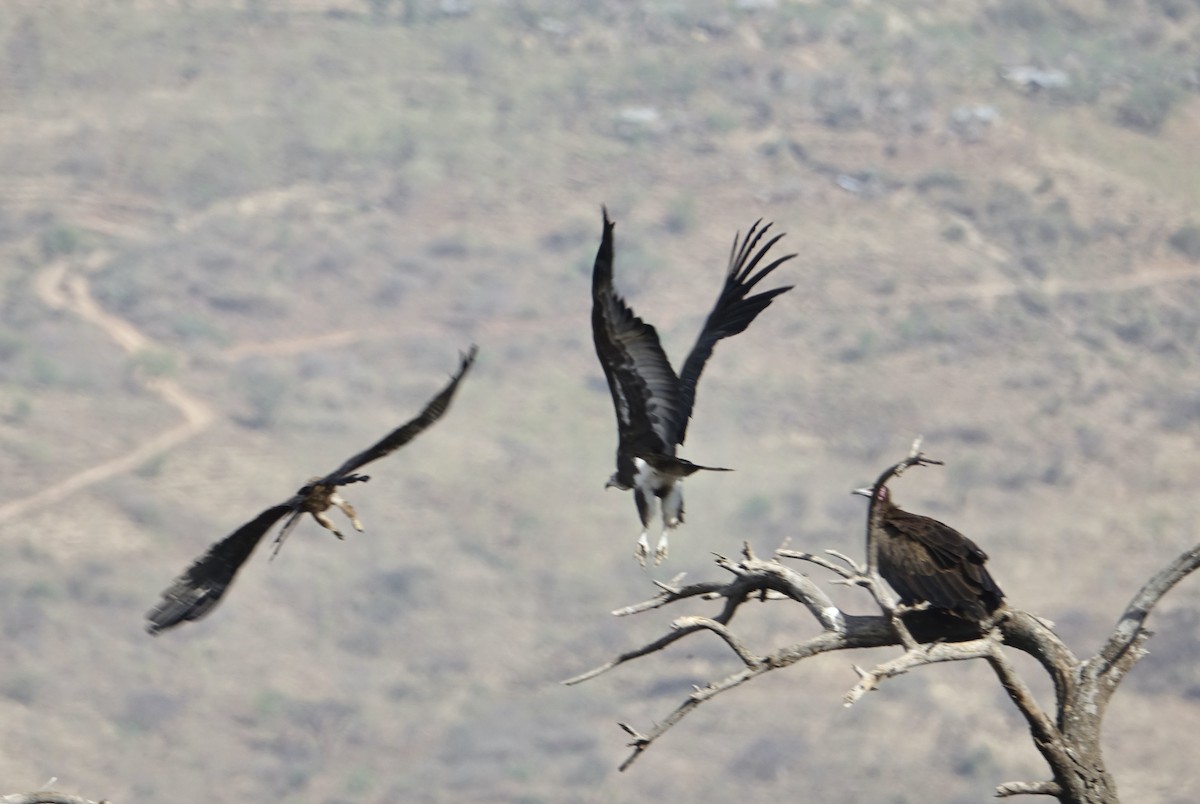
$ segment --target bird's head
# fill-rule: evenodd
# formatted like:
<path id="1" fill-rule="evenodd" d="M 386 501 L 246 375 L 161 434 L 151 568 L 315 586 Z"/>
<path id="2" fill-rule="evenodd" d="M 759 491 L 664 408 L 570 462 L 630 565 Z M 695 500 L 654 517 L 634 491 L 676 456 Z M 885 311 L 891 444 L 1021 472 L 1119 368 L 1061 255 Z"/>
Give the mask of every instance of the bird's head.
<path id="1" fill-rule="evenodd" d="M 888 502 L 890 495 L 887 486 L 881 486 L 874 495 L 879 502 Z M 874 490 L 870 487 L 864 487 L 852 490 L 851 494 L 867 497 L 869 500 L 873 495 Z"/>
<path id="2" fill-rule="evenodd" d="M 313 476 L 295 493 L 301 496 L 307 496 L 313 492 L 317 484 L 321 482 L 323 478 L 319 476 Z"/>
<path id="3" fill-rule="evenodd" d="M 631 487 L 620 480 L 617 473 L 614 473 L 608 480 L 605 485 L 605 489 L 612 488 L 616 488 L 620 490 L 629 490 Z"/>

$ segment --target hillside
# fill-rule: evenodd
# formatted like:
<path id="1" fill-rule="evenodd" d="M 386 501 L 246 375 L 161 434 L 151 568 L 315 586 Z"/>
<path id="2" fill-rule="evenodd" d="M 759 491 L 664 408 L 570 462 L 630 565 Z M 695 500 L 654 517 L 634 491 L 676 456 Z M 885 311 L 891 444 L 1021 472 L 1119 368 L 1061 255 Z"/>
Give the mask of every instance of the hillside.
<path id="1" fill-rule="evenodd" d="M 0 19 L 0 627 L 0 793 L 34 789 L 54 775 L 63 789 L 111 801 L 512 802 L 720 801 L 979 802 L 1000 782 L 1044 773 L 1017 714 L 982 663 L 925 668 L 845 711 L 851 657 L 830 657 L 772 674 L 701 709 L 623 775 L 623 721 L 645 726 L 736 664 L 723 645 L 700 639 L 575 688 L 558 682 L 659 634 L 682 609 L 617 620 L 608 612 L 655 594 L 651 579 L 720 577 L 711 556 L 741 547 L 861 550 L 865 504 L 848 493 L 903 456 L 916 433 L 945 467 L 909 472 L 893 489 L 902 507 L 946 520 L 984 546 L 1011 604 L 1047 616 L 1077 653 L 1091 652 L 1144 578 L 1195 541 L 1200 395 L 1200 60 L 1200 6 L 1181 0 L 1040 3 L 652 2 L 251 0 L 162 3 L 16 0 Z M 732 238 L 761 216 L 785 233 L 779 281 L 797 285 L 708 363 L 684 456 L 738 471 L 686 482 L 688 523 L 673 538 L 669 564 L 644 573 L 632 558 L 638 520 L 628 494 L 604 490 L 615 448 L 612 404 L 591 344 L 589 280 L 604 203 L 617 222 L 616 283 L 681 361 L 717 292 Z M 212 542 L 417 412 L 474 342 L 481 354 L 446 419 L 347 491 L 367 529 L 340 542 L 306 522 L 273 563 L 256 554 L 210 618 L 150 640 L 140 620 L 161 589 Z M 1185 802 L 1200 781 L 1187 736 L 1200 726 L 1200 592 L 1192 579 L 1166 599 L 1147 658 L 1116 697 L 1107 722 L 1108 759 L 1126 802 Z M 768 602 L 738 624 L 757 647 L 788 644 L 812 631 L 806 613 Z M 849 611 L 867 611 L 866 599 L 836 589 Z"/>

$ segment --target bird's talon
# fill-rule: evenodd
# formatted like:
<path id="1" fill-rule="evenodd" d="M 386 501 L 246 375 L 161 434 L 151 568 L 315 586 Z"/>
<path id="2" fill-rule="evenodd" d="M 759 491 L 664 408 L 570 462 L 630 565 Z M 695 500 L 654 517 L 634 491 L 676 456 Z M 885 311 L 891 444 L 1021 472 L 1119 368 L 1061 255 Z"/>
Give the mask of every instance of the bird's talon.
<path id="1" fill-rule="evenodd" d="M 649 552 L 649 547 L 646 534 L 643 532 L 638 539 L 635 550 L 635 557 L 638 561 L 640 565 L 644 568 L 646 564 L 646 559 Z"/>

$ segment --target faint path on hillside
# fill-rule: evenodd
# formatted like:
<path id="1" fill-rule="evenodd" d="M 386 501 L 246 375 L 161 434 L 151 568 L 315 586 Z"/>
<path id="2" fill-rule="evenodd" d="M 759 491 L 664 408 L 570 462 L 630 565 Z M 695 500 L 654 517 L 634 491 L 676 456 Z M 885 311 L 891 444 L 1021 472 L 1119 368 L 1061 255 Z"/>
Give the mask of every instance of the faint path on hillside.
<path id="1" fill-rule="evenodd" d="M 215 419 L 215 413 L 207 403 L 185 391 L 176 381 L 164 377 L 142 376 L 141 385 L 181 413 L 182 423 L 147 440 L 126 454 L 102 462 L 51 485 L 34 494 L 0 505 L 0 523 L 16 518 L 31 510 L 58 502 L 83 489 L 134 469 L 148 460 L 192 438 L 209 427 Z M 33 285 L 38 298 L 49 308 L 70 313 L 100 328 L 132 356 L 158 346 L 128 321 L 104 311 L 91 294 L 88 279 L 83 273 L 74 273 L 69 260 L 59 259 L 44 266 L 34 276 Z M 112 255 L 99 250 L 90 255 L 76 270 L 92 271 L 105 263 Z"/>
<path id="2" fill-rule="evenodd" d="M 1002 298 L 1026 295 L 1054 298 L 1069 296 L 1084 296 L 1128 292 L 1173 283 L 1200 279 L 1200 267 L 1172 267 L 1144 270 L 1128 275 L 1095 279 L 1065 280 L 1051 279 L 1025 284 L 994 282 L 904 293 L 880 294 L 869 299 L 869 303 L 880 305 L 900 305 L 919 306 L 929 304 L 943 304 L 965 301 L 993 302 Z"/>
<path id="3" fill-rule="evenodd" d="M 145 238 L 164 225 L 179 231 L 189 231 L 222 214 L 259 215 L 299 201 L 315 206 L 325 203 L 321 187 L 303 185 L 257 192 L 222 201 L 185 217 L 171 220 L 146 199 L 120 197 L 115 206 L 109 197 L 75 198 L 59 187 L 9 188 L 17 200 L 48 202 L 48 197 L 62 192 L 61 206 L 74 208 L 76 225 L 126 240 Z M 161 377 L 141 376 L 142 385 L 180 413 L 182 423 L 152 437 L 125 454 L 94 465 L 29 496 L 0 505 L 0 524 L 34 509 L 56 503 L 85 488 L 122 474 L 198 435 L 213 424 L 216 414 L 208 404 L 184 390 L 177 381 Z M 1200 280 L 1200 268 L 1180 261 L 1165 267 L 1148 268 L 1128 275 L 1091 280 L 1049 280 L 1028 283 L 994 282 L 874 296 L 866 304 L 912 307 L 970 301 L 986 303 L 1027 294 L 1051 298 L 1128 292 L 1176 282 Z M 112 251 L 98 249 L 81 262 L 59 259 L 40 267 L 31 280 L 37 296 L 48 308 L 68 313 L 98 327 L 131 355 L 162 348 L 128 321 L 102 309 L 91 294 L 87 276 L 112 258 Z M 251 341 L 224 349 L 221 359 L 232 362 L 255 356 L 282 357 L 344 347 L 367 340 L 390 337 L 394 334 L 380 329 L 341 329 L 328 332 L 269 341 Z M 545 318 L 522 322 L 508 321 L 493 329 L 509 335 L 525 326 L 540 331 L 546 326 Z M 860 308 L 864 301 L 857 298 L 852 307 Z M 994 253 L 992 258 L 1003 259 L 1004 253 Z"/>
<path id="4" fill-rule="evenodd" d="M 316 335 L 294 337 L 275 341 L 252 341 L 232 346 L 222 351 L 220 357 L 223 361 L 235 362 L 246 358 L 259 356 L 276 357 L 302 354 L 323 349 L 341 348 L 370 338 L 375 334 L 367 331 L 343 329 Z"/>

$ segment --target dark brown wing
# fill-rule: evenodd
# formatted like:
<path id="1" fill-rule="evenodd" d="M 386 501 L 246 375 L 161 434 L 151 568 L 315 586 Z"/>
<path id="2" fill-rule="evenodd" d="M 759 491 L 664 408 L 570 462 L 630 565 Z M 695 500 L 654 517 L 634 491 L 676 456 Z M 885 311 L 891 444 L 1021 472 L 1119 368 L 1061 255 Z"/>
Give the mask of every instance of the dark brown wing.
<path id="1" fill-rule="evenodd" d="M 613 225 L 604 209 L 602 240 L 594 262 L 592 323 L 595 349 L 609 385 L 617 419 L 619 438 L 618 454 L 627 459 L 649 453 L 673 455 L 681 423 L 679 381 L 662 348 L 655 328 L 636 316 L 613 286 Z M 626 482 L 631 482 L 632 468 L 618 466 L 618 472 Z"/>
<path id="2" fill-rule="evenodd" d="M 697 385 L 705 364 L 720 340 L 743 332 L 762 311 L 768 307 L 775 297 L 789 290 L 792 286 L 779 287 L 751 296 L 746 295 L 762 280 L 780 265 L 797 255 L 789 254 L 774 260 L 756 273 L 751 275 L 773 246 L 783 235 L 776 235 L 758 249 L 758 245 L 771 226 L 770 222 L 758 229 L 761 219 L 751 226 L 744 241 L 735 236 L 730 258 L 727 276 L 721 292 L 681 370 L 679 377 L 679 423 L 673 440 L 680 445 L 684 442 L 695 399 Z"/>
<path id="3" fill-rule="evenodd" d="M 275 523 L 293 509 L 292 505 L 282 504 L 267 509 L 224 539 L 217 543 L 162 593 L 162 599 L 147 615 L 147 631 L 153 635 L 186 621 L 199 619 L 216 606 L 240 569 L 259 542 Z"/>
<path id="4" fill-rule="evenodd" d="M 911 604 L 926 601 L 935 608 L 952 611 L 974 619 L 980 619 L 997 608 L 1003 600 L 1003 594 L 984 566 L 987 556 L 977 545 L 950 526 L 928 517 L 912 514 L 894 508 L 883 520 L 884 537 L 880 542 L 880 573 L 895 589 L 904 603 Z"/>
<path id="5" fill-rule="evenodd" d="M 320 482 L 326 483 L 335 482 L 367 464 L 391 453 L 403 446 L 437 421 L 448 409 L 460 381 L 471 366 L 477 353 L 477 347 L 472 345 L 468 352 L 463 356 L 458 370 L 448 385 L 428 403 L 422 412 L 415 418 L 396 429 L 372 446 L 349 459 Z"/>

